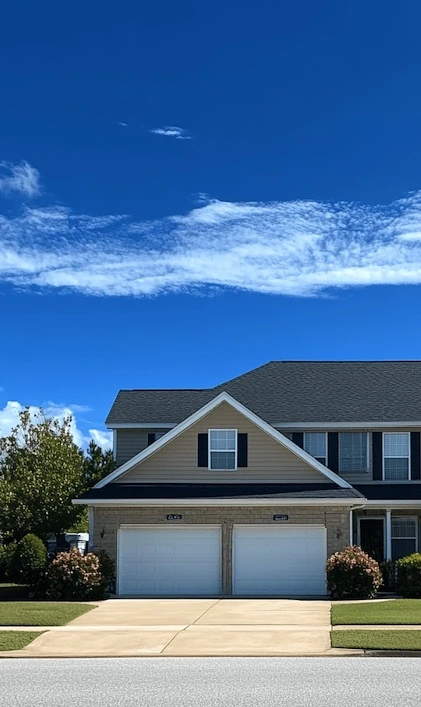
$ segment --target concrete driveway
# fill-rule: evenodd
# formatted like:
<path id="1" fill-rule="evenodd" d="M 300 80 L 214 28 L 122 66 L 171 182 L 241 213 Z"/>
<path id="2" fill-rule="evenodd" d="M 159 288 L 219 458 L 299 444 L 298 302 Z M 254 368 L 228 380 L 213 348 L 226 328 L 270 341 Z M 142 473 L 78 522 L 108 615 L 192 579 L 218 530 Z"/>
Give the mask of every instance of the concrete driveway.
<path id="1" fill-rule="evenodd" d="M 13 656 L 28 657 L 170 656 L 259 656 L 331 654 L 330 643 L 330 601 L 259 599 L 111 599 L 101 603 L 92 611 L 80 617 L 63 627 L 51 628 L 23 650 L 13 652 Z"/>

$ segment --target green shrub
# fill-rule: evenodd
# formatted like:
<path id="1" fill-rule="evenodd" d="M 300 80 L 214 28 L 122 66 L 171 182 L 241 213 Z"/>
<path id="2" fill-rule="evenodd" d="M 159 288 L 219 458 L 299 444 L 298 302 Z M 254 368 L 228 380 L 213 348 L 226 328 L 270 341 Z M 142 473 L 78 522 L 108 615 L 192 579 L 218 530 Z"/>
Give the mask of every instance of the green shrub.
<path id="1" fill-rule="evenodd" d="M 115 579 L 116 566 L 114 562 L 105 551 L 101 550 L 94 553 L 99 557 L 100 567 L 100 571 L 102 575 L 103 579 L 104 594 L 108 593 L 112 584 Z"/>
<path id="2" fill-rule="evenodd" d="M 380 569 L 378 563 L 368 555 L 358 546 L 351 546 L 346 548 L 341 552 L 335 553 L 328 559 L 326 567 L 328 588 L 334 598 L 356 598 L 367 599 L 375 596 L 382 581 Z"/>
<path id="3" fill-rule="evenodd" d="M 2 545 L 0 545 L 0 582 L 3 582 L 2 583 L 6 581 L 6 546 Z"/>
<path id="4" fill-rule="evenodd" d="M 47 550 L 45 545 L 41 539 L 33 534 L 26 534 L 15 546 L 10 552 L 7 567 L 7 577 L 11 582 L 28 584 L 32 586 L 36 586 L 45 572 L 47 561 Z"/>
<path id="5" fill-rule="evenodd" d="M 382 586 L 384 591 L 389 592 L 396 592 L 397 562 L 390 560 L 386 560 L 380 563 L 380 569 L 382 577 Z"/>
<path id="6" fill-rule="evenodd" d="M 46 598 L 53 600 L 77 601 L 84 601 L 104 598 L 107 592 L 107 588 L 100 567 L 100 558 L 91 552 L 83 556 L 76 548 L 66 552 L 61 552 L 49 564 L 46 577 Z"/>
<path id="7" fill-rule="evenodd" d="M 397 565 L 397 589 L 398 593 L 405 597 L 421 597 L 421 553 L 415 553 L 398 560 Z"/>
<path id="8" fill-rule="evenodd" d="M 13 558 L 17 547 L 17 543 L 13 542 L 6 545 L 0 545 L 0 582 L 13 581 L 10 579 L 11 567 L 13 562 Z"/>

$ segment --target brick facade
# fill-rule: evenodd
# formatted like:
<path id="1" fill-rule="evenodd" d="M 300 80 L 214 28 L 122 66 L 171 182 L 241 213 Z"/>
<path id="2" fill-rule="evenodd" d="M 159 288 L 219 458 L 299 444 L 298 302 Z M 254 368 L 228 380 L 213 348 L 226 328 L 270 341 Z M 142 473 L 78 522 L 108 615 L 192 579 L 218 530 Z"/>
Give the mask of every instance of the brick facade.
<path id="1" fill-rule="evenodd" d="M 94 509 L 94 527 L 93 548 L 97 550 L 105 550 L 113 559 L 117 560 L 117 536 L 120 525 L 130 524 L 171 525 L 172 521 L 166 521 L 167 514 L 181 514 L 182 519 L 173 523 L 199 525 L 211 524 L 222 526 L 222 588 L 225 595 L 232 594 L 232 534 L 234 524 L 274 524 L 273 515 L 281 513 L 289 514 L 285 524 L 321 524 L 327 527 L 327 551 L 329 555 L 349 545 L 350 532 L 349 525 L 349 507 L 319 507 L 315 506 L 305 507 L 254 506 L 234 507 L 160 507 L 111 507 Z"/>

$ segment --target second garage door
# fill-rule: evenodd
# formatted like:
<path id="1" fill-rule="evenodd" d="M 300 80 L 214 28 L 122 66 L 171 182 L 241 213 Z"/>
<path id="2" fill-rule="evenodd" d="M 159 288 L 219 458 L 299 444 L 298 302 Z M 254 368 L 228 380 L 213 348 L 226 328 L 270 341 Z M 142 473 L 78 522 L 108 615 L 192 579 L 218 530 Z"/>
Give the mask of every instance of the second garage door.
<path id="1" fill-rule="evenodd" d="M 221 528 L 217 527 L 180 526 L 176 527 L 138 526 L 126 526 L 119 530 L 119 568 L 118 591 L 120 595 L 206 595 L 219 594 L 221 590 Z"/>
<path id="2" fill-rule="evenodd" d="M 299 525 L 278 527 L 261 525 L 263 526 L 234 526 L 233 549 L 233 593 L 239 595 L 326 595 L 325 567 L 326 559 L 326 530 L 324 526 Z"/>

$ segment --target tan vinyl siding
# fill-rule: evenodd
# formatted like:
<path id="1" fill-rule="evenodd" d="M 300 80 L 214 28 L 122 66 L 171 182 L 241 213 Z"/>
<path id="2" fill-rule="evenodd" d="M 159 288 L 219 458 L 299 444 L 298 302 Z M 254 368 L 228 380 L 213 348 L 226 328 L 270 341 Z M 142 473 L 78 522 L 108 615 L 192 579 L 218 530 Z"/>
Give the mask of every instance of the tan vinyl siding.
<path id="1" fill-rule="evenodd" d="M 168 430 L 149 428 L 151 429 L 120 429 L 116 430 L 116 460 L 117 466 L 120 466 L 132 458 L 148 446 L 148 433 L 160 433 L 167 432 Z"/>
<path id="2" fill-rule="evenodd" d="M 373 481 L 373 469 L 372 446 L 372 437 L 373 431 L 390 432 L 421 432 L 421 427 L 408 426 L 404 428 L 386 428 L 382 430 L 364 429 L 357 429 L 353 428 L 345 429 L 330 429 L 326 432 L 368 432 L 368 467 L 367 471 L 363 470 L 360 472 L 351 472 L 353 473 L 343 472 L 343 473 L 339 470 L 338 474 L 348 481 L 351 485 L 358 484 L 369 483 Z M 292 439 L 293 432 L 316 432 L 327 431 L 321 428 L 300 430 L 299 428 L 292 430 L 284 430 L 281 428 L 276 428 L 282 433 Z"/>
<path id="3" fill-rule="evenodd" d="M 372 481 L 372 435 L 368 430 L 360 429 L 345 429 L 335 430 L 309 429 L 301 430 L 297 429 L 292 432 L 291 430 L 283 430 L 280 428 L 276 428 L 282 433 L 290 439 L 292 439 L 293 432 L 309 433 L 314 432 L 369 432 L 368 441 L 368 469 L 365 471 L 349 473 L 348 472 L 342 473 L 339 470 L 339 474 L 351 484 L 358 483 L 366 483 Z"/>
<path id="4" fill-rule="evenodd" d="M 205 417 L 155 453 L 118 479 L 118 483 L 155 482 L 225 482 L 229 483 L 260 482 L 298 482 L 332 483 L 328 479 L 264 432 L 227 403 L 223 403 Z M 227 429 L 237 429 L 240 433 L 248 433 L 248 467 L 240 468 L 235 471 L 214 471 L 197 467 L 197 435 L 214 428 Z"/>

